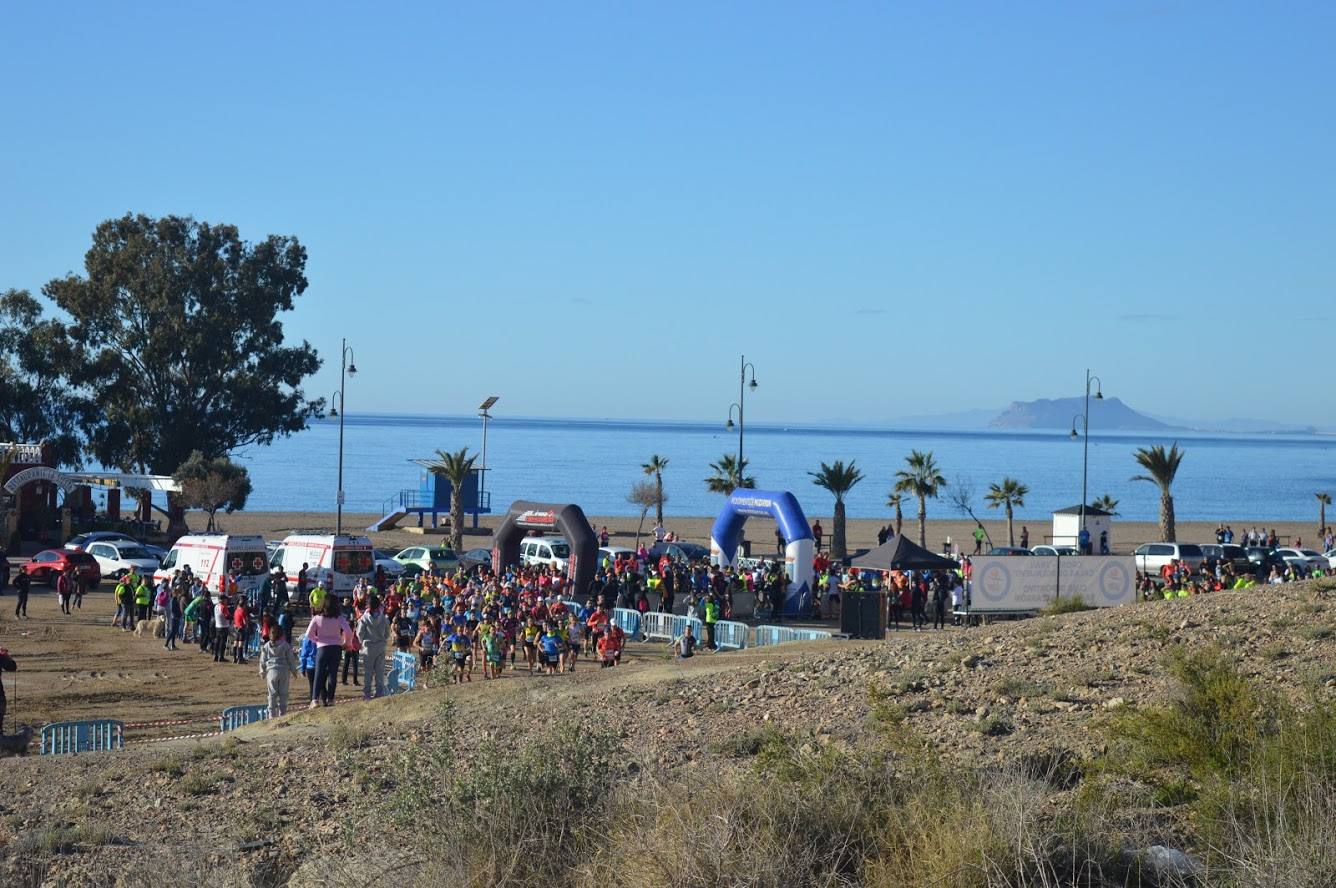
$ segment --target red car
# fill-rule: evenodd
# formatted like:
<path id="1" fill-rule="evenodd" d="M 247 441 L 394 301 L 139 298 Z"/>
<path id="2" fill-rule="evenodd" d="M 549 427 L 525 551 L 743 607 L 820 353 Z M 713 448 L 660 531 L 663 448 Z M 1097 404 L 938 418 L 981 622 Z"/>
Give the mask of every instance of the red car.
<path id="1" fill-rule="evenodd" d="M 101 581 L 100 566 L 94 557 L 84 552 L 60 549 L 50 549 L 39 552 L 28 561 L 20 565 L 20 570 L 31 578 L 35 582 L 44 582 L 49 586 L 54 588 L 59 574 L 71 565 L 86 588 L 96 587 Z"/>

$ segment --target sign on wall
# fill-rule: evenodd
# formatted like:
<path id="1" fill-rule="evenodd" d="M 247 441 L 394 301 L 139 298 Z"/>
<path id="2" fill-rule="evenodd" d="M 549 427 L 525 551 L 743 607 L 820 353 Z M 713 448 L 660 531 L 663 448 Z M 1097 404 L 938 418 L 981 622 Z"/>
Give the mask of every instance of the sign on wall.
<path id="1" fill-rule="evenodd" d="M 1053 557 L 1049 556 L 985 556 L 972 559 L 970 611 L 1039 611 L 1059 597 L 1079 597 L 1087 604 L 1097 607 L 1118 606 L 1136 601 L 1134 558 L 1130 556 Z"/>

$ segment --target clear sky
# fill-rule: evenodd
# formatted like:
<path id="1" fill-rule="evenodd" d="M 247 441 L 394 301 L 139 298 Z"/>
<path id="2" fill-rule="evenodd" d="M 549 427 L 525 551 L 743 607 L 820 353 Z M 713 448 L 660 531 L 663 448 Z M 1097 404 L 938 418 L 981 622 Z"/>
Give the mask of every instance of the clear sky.
<path id="1" fill-rule="evenodd" d="M 8 3 L 0 27 L 0 287 L 32 288 L 80 266 L 96 223 L 128 211 L 237 223 L 246 238 L 292 233 L 308 247 L 310 290 L 287 321 L 288 335 L 311 340 L 327 358 L 311 394 L 336 388 L 339 336 L 350 337 L 361 372 L 349 389 L 349 410 L 467 413 L 490 393 L 510 415 L 713 419 L 735 399 L 739 353 L 754 361 L 761 387 L 747 405 L 753 420 L 865 421 L 1079 394 L 1086 365 L 1133 408 L 1182 418 L 1241 416 L 1327 424 L 1333 408 L 1327 372 L 1336 278 L 1336 3 L 777 3 Z"/>

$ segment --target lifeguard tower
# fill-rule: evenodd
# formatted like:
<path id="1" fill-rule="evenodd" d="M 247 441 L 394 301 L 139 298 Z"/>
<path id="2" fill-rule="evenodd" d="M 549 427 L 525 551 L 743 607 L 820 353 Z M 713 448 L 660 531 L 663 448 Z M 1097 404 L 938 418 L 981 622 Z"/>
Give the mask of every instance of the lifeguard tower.
<path id="1" fill-rule="evenodd" d="M 383 517 L 367 528 L 368 532 L 376 532 L 395 528 L 405 518 L 415 513 L 417 517 L 416 527 L 426 531 L 440 529 L 439 514 L 449 514 L 453 488 L 449 479 L 438 471 L 443 465 L 439 459 L 413 459 L 409 461 L 420 467 L 418 488 L 406 488 L 387 498 L 382 505 Z M 480 515 L 490 513 L 490 492 L 483 490 L 483 468 L 473 468 L 463 484 L 463 511 L 472 517 L 472 528 L 477 529 Z M 426 515 L 430 515 L 430 525 L 426 524 Z"/>

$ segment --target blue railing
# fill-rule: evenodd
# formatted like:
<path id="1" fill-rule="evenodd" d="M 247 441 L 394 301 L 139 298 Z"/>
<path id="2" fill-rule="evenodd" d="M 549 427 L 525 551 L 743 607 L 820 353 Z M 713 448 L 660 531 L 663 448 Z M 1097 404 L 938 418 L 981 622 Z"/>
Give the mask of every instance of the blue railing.
<path id="1" fill-rule="evenodd" d="M 269 715 L 267 705 L 261 704 L 241 705 L 229 707 L 220 714 L 220 732 L 227 732 L 246 725 L 268 719 Z"/>
<path id="2" fill-rule="evenodd" d="M 106 751 L 124 748 L 125 722 L 106 719 L 98 720 L 72 721 L 47 724 L 41 728 L 41 755 L 75 754 L 81 752 Z"/>

